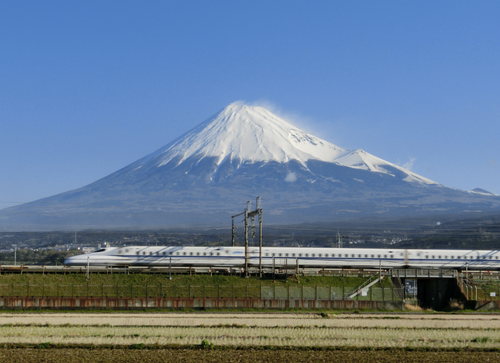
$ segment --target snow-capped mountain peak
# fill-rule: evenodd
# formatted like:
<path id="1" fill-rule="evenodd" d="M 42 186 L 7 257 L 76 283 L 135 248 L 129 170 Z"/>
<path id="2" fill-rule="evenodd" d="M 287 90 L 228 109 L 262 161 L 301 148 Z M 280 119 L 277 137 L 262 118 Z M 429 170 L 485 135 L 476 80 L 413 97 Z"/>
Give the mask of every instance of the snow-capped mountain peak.
<path id="1" fill-rule="evenodd" d="M 164 147 L 142 160 L 149 160 L 153 157 L 159 159 L 158 166 L 163 166 L 177 156 L 181 156 L 181 162 L 192 156 L 217 157 L 220 163 L 227 159 L 239 159 L 243 162 L 271 161 L 284 162 L 296 160 L 304 164 L 310 159 L 314 159 L 331 162 L 348 152 L 348 151 L 299 129 L 262 107 L 244 105 L 232 103 L 220 112 Z"/>
<path id="2" fill-rule="evenodd" d="M 316 160 L 368 171 L 393 175 L 391 170 L 397 169 L 407 175 L 406 181 L 432 184 L 436 183 L 411 172 L 396 165 L 383 160 L 360 149 L 356 150 L 347 150 L 308 133 L 296 127 L 262 107 L 233 103 L 177 139 L 139 161 L 139 168 L 146 163 L 153 161 L 148 167 L 161 167 L 168 164 L 175 159 L 178 165 L 182 164 L 187 158 L 196 157 L 199 163 L 203 158 L 216 158 L 216 166 L 221 164 L 227 160 L 238 160 L 242 163 L 268 162 L 272 161 L 283 163 L 293 160 L 297 161 L 307 168 L 307 161 Z"/>
<path id="3" fill-rule="evenodd" d="M 147 227 L 198 225 L 203 222 L 211 226 L 228 223 L 230 217 L 244 201 L 259 196 L 265 201 L 267 220 L 273 223 L 300 223 L 351 219 L 355 216 L 420 216 L 432 213 L 461 213 L 469 211 L 500 211 L 500 197 L 479 189 L 467 192 L 439 185 L 408 170 L 372 155 L 363 150 L 346 150 L 305 132 L 263 108 L 232 103 L 223 110 L 159 150 L 87 186 L 0 212 L 0 227 L 10 231 L 19 225 L 24 231 L 27 225 L 35 228 L 51 226 L 73 229 L 77 226 L 138 226 Z"/>

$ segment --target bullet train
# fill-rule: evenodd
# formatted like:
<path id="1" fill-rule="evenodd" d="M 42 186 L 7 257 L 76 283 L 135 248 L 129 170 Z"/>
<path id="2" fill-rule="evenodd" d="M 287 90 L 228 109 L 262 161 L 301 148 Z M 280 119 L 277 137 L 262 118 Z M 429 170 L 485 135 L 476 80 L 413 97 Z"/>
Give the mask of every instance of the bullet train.
<path id="1" fill-rule="evenodd" d="M 405 249 L 370 249 L 348 248 L 312 248 L 290 247 L 262 247 L 262 263 L 264 267 L 286 267 L 292 268 L 298 265 L 302 268 L 382 268 L 386 269 L 399 268 L 478 270 L 500 270 L 500 250 L 427 250 Z M 159 267 L 164 266 L 181 267 L 214 267 L 237 268 L 244 267 L 245 261 L 245 247 L 207 247 L 153 246 L 149 247 L 141 246 L 128 246 L 126 247 L 110 247 L 91 253 L 69 257 L 65 261 L 65 265 L 72 266 L 144 266 Z M 249 265 L 255 267 L 259 266 L 259 247 L 249 247 Z"/>

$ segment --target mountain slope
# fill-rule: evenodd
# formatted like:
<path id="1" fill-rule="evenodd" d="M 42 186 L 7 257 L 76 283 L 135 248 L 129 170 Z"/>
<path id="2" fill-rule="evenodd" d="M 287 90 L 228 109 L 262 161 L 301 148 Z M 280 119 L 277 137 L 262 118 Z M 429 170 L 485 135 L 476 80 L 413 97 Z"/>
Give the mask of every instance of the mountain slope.
<path id="1" fill-rule="evenodd" d="M 263 108 L 232 104 L 220 112 L 164 147 L 118 171 L 85 187 L 23 205 L 0 211 L 0 226 L 96 226 L 138 226 L 143 227 L 185 224 L 226 224 L 231 214 L 240 211 L 247 200 L 262 196 L 266 212 L 266 221 L 278 223 L 293 223 L 309 221 L 321 221 L 373 214 L 391 216 L 436 213 L 457 213 L 474 210 L 488 211 L 500 209 L 500 197 L 482 193 L 461 191 L 441 185 L 361 150 L 346 150 L 300 130 Z"/>

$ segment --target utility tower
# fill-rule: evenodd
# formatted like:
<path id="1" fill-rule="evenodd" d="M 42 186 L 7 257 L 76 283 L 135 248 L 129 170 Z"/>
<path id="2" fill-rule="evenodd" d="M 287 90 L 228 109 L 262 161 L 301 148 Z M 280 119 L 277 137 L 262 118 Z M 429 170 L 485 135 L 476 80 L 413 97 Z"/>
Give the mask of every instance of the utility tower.
<path id="1" fill-rule="evenodd" d="M 252 238 L 255 237 L 255 217 L 258 216 L 259 220 L 259 273 L 262 278 L 262 234 L 263 216 L 263 212 L 261 206 L 261 200 L 260 196 L 256 198 L 256 209 L 251 211 L 251 201 L 247 201 L 247 205 L 245 210 L 241 213 L 232 216 L 232 246 L 235 246 L 235 240 L 236 230 L 234 222 L 234 218 L 244 214 L 244 227 L 245 249 L 245 277 L 248 277 L 249 273 L 249 249 L 248 242 L 249 238 L 248 234 L 249 220 L 250 218 L 252 225 Z"/>

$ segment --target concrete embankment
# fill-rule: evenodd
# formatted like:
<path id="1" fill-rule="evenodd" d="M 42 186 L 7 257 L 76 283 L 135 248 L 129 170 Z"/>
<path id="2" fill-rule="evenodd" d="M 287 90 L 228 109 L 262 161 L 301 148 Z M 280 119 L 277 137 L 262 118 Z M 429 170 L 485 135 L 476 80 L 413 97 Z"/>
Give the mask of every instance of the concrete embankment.
<path id="1" fill-rule="evenodd" d="M 334 300 L 278 299 L 234 298 L 129 298 L 73 297 L 1 297 L 0 302 L 0 309 L 59 309 L 64 310 L 79 309 L 121 309 L 125 310 L 144 309 L 220 309 L 243 308 L 268 309 L 285 309 L 289 308 L 306 309 L 356 309 L 387 310 L 404 310 L 404 303 L 400 301 L 378 301 Z"/>

